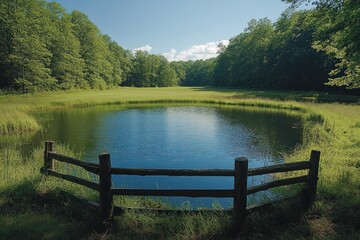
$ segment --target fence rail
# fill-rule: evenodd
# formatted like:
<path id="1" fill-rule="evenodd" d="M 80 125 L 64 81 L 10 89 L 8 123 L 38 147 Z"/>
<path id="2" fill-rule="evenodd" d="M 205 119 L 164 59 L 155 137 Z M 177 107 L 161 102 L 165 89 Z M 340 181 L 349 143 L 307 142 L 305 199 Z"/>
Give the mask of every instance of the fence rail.
<path id="1" fill-rule="evenodd" d="M 267 183 L 263 184 L 248 188 L 247 193 L 248 194 L 253 194 L 260 191 L 264 191 L 273 188 L 288 185 L 305 182 L 309 181 L 308 180 L 308 176 L 299 176 L 301 177 L 296 177 L 292 178 L 277 180 Z"/>
<path id="2" fill-rule="evenodd" d="M 212 169 L 201 169 L 197 170 L 187 169 L 145 169 L 123 168 L 112 168 L 111 171 L 112 174 L 127 175 L 149 176 L 161 176 L 159 175 L 168 176 L 234 176 L 234 170 Z"/>
<path id="3" fill-rule="evenodd" d="M 99 164 L 96 164 L 83 161 L 70 157 L 66 156 L 53 152 L 48 152 L 48 155 L 50 159 L 59 160 L 57 161 L 68 163 L 74 165 L 79 166 L 83 168 L 88 171 L 98 175 L 99 173 Z"/>
<path id="4" fill-rule="evenodd" d="M 55 145 L 53 141 L 45 141 L 44 162 L 44 167 L 41 168 L 41 173 L 63 179 L 89 188 L 99 192 L 99 204 L 101 223 L 108 224 L 115 213 L 123 211 L 113 211 L 119 208 L 113 205 L 113 195 L 120 195 L 147 196 L 173 196 L 196 197 L 233 197 L 233 211 L 234 225 L 237 232 L 240 232 L 244 228 L 247 208 L 247 195 L 277 187 L 299 183 L 306 183 L 304 200 L 308 205 L 315 199 L 318 177 L 318 172 L 320 156 L 320 152 L 315 150 L 311 151 L 310 161 L 280 164 L 272 166 L 263 167 L 252 169 L 248 169 L 248 159 L 244 157 L 235 159 L 234 170 L 220 169 L 202 169 L 198 170 L 184 169 L 144 169 L 122 168 L 112 168 L 111 163 L 110 154 L 106 153 L 99 155 L 99 164 L 83 161 L 56 153 L 54 149 Z M 138 189 L 116 188 L 112 188 L 112 175 L 127 175 L 150 176 L 158 175 L 173 176 L 213 176 L 234 177 L 234 189 L 214 189 L 216 190 L 194 189 L 164 190 L 154 189 Z M 58 172 L 54 169 L 54 160 L 74 165 L 80 167 L 92 173 L 99 175 L 99 183 L 92 182 L 78 177 Z M 247 187 L 247 177 L 253 176 L 283 172 L 295 171 L 308 170 L 308 174 L 301 176 L 283 179 L 279 179 L 266 183 L 251 187 Z"/>
<path id="5" fill-rule="evenodd" d="M 48 175 L 63 179 L 80 185 L 87 187 L 94 190 L 99 191 L 100 189 L 100 185 L 97 183 L 86 180 L 78 177 L 66 174 L 60 173 L 59 172 L 48 169 L 47 172 Z"/>
<path id="6" fill-rule="evenodd" d="M 308 161 L 301 161 L 303 162 L 299 162 L 289 163 L 279 164 L 271 166 L 262 167 L 248 170 L 248 176 L 254 176 L 266 174 L 276 173 L 283 172 L 296 171 L 301 170 L 305 170 L 310 168 L 310 162 Z"/>

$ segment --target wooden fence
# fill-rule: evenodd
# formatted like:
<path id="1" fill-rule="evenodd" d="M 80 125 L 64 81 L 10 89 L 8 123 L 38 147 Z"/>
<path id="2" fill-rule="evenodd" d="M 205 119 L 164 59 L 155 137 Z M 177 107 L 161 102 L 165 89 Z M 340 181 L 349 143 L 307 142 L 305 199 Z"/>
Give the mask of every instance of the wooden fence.
<path id="1" fill-rule="evenodd" d="M 90 163 L 61 155 L 55 152 L 53 140 L 45 142 L 44 161 L 44 167 L 40 170 L 44 174 L 64 179 L 71 182 L 84 186 L 99 192 L 99 204 L 101 223 L 105 224 L 109 224 L 113 216 L 117 211 L 114 212 L 113 197 L 115 195 L 154 196 L 172 196 L 195 197 L 213 197 L 222 198 L 229 197 L 233 198 L 233 207 L 232 211 L 234 220 L 234 225 L 237 232 L 241 232 L 245 224 L 247 205 L 247 195 L 277 187 L 282 186 L 299 183 L 306 183 L 306 187 L 304 193 L 304 201 L 308 204 L 314 201 L 317 187 L 320 152 L 313 150 L 310 156 L 310 161 L 306 161 L 291 163 L 287 163 L 252 169 L 248 169 L 248 158 L 242 157 L 235 159 L 234 170 L 206 169 L 207 170 L 170 169 L 147 169 L 115 168 L 111 167 L 110 153 L 99 154 L 99 164 Z M 116 188 L 112 188 L 112 175 L 128 175 L 151 176 L 157 175 L 172 176 L 225 176 L 234 178 L 234 189 L 216 189 L 208 190 L 190 189 L 172 190 L 150 189 L 138 189 Z M 54 170 L 54 160 L 71 164 L 84 168 L 86 170 L 99 176 L 99 183 L 92 182 L 78 177 L 58 172 Z M 308 170 L 308 174 L 300 176 L 283 179 L 279 179 L 259 185 L 251 187 L 247 187 L 247 177 L 282 172 L 296 171 L 298 170 Z"/>

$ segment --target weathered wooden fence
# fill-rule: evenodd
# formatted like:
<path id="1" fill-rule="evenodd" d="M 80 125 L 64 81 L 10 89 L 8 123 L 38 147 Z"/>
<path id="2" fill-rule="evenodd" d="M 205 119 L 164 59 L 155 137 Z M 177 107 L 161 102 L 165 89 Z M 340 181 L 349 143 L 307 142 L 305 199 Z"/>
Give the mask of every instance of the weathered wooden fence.
<path id="1" fill-rule="evenodd" d="M 233 198 L 233 207 L 232 211 L 234 220 L 234 225 L 238 232 L 242 230 L 245 224 L 247 205 L 247 195 L 277 187 L 282 186 L 299 183 L 306 183 L 306 187 L 304 193 L 304 200 L 308 205 L 315 199 L 318 177 L 318 172 L 320 156 L 320 152 L 313 150 L 310 156 L 310 161 L 306 161 L 282 164 L 252 169 L 248 169 L 248 159 L 244 157 L 236 158 L 233 170 L 209 169 L 204 170 L 172 169 L 147 169 L 115 168 L 111 167 L 111 161 L 110 154 L 106 153 L 99 155 L 99 164 L 90 163 L 61 155 L 55 152 L 53 140 L 45 142 L 44 161 L 44 167 L 40 170 L 44 174 L 64 179 L 71 182 L 84 186 L 99 192 L 99 206 L 101 222 L 105 224 L 109 224 L 112 218 L 118 211 L 114 212 L 113 197 L 115 195 L 152 196 L 172 196 L 195 197 L 202 197 Z M 226 176 L 234 178 L 234 189 L 213 189 L 209 190 L 189 189 L 174 190 L 113 188 L 112 183 L 112 175 L 128 175 L 151 176 L 157 175 L 170 176 Z M 54 160 L 71 164 L 84 168 L 86 170 L 99 176 L 99 183 L 92 182 L 78 177 L 58 172 L 54 170 Z M 251 187 L 247 187 L 247 177 L 282 172 L 297 171 L 299 170 L 308 170 L 308 174 L 300 176 L 283 179 L 279 179 L 259 185 Z"/>

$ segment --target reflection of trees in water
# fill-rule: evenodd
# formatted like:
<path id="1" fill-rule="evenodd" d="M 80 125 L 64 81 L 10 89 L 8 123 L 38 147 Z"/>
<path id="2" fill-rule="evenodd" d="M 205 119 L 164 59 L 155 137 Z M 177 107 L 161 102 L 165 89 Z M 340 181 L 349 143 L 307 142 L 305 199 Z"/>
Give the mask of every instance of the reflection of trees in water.
<path id="1" fill-rule="evenodd" d="M 206 112 L 210 112 L 219 116 L 216 120 L 221 127 L 217 127 L 215 131 L 217 136 L 224 146 L 231 152 L 235 152 L 234 157 L 240 155 L 251 156 L 251 153 L 257 152 L 257 156 L 264 161 L 278 157 L 278 153 L 286 152 L 294 148 L 296 144 L 300 143 L 302 138 L 302 129 L 300 117 L 288 114 L 284 111 L 270 111 L 257 108 L 250 108 L 228 107 L 214 108 L 211 107 L 202 109 Z M 34 137 L 29 137 L 28 140 L 20 140 L 33 148 L 36 147 L 43 147 L 43 140 L 53 140 L 57 142 L 64 143 L 74 150 L 82 152 L 88 152 L 95 149 L 99 149 L 99 137 L 108 138 L 114 140 L 114 136 L 107 136 L 115 133 L 119 129 L 110 129 L 111 125 L 116 126 L 113 121 L 119 121 L 118 124 L 129 124 L 121 122 L 120 119 L 113 119 L 110 114 L 115 111 L 124 110 L 124 108 L 114 107 L 94 107 L 96 108 L 78 109 L 38 114 L 38 119 L 42 119 L 43 130 L 38 132 Z M 123 141 L 125 137 L 130 142 L 135 142 L 139 140 L 143 142 L 152 142 L 145 137 L 154 135 L 147 132 L 156 131 L 164 136 L 157 139 L 157 145 L 161 145 L 165 146 L 169 145 L 169 136 L 164 132 L 165 122 L 162 118 L 155 121 L 148 119 L 152 116 L 151 111 L 144 115 L 140 114 L 136 117 L 125 119 L 124 121 L 131 121 L 127 129 L 121 129 L 121 139 L 115 139 L 115 141 Z M 138 127 L 142 124 L 147 124 L 146 127 Z M 135 131 L 141 129 L 142 134 Z M 241 141 L 242 147 L 238 147 Z M 143 150 L 149 151 L 149 149 L 144 148 Z"/>
<path id="2" fill-rule="evenodd" d="M 100 128 L 103 120 L 102 112 L 96 108 L 90 109 L 79 109 L 64 111 L 60 111 L 44 114 L 49 116 L 47 120 L 43 125 L 43 130 L 39 132 L 33 140 L 33 145 L 42 145 L 42 142 L 46 140 L 52 140 L 58 143 L 63 143 L 69 146 L 73 150 L 81 153 L 82 152 L 95 148 L 97 141 L 97 133 L 92 130 Z M 40 113 L 38 117 L 42 117 Z"/>
<path id="3" fill-rule="evenodd" d="M 244 139 L 249 149 L 255 148 L 257 149 L 261 149 L 261 153 L 266 160 L 268 154 L 277 157 L 279 157 L 282 153 L 290 151 L 298 144 L 302 142 L 302 131 L 303 131 L 300 117 L 293 114 L 289 114 L 284 111 L 268 111 L 257 108 L 216 108 L 216 112 L 221 115 L 223 119 L 227 119 L 225 124 L 229 124 L 228 133 L 222 135 L 231 137 L 226 138 L 227 144 L 236 144 L 240 141 L 235 139 L 243 138 L 241 136 L 235 135 L 239 132 L 232 130 L 240 127 L 245 129 L 248 133 L 248 137 Z"/>
<path id="4" fill-rule="evenodd" d="M 37 114 L 37 118 L 42 122 L 43 130 L 39 131 L 31 140 L 32 148 L 42 146 L 45 140 L 52 140 L 58 143 L 63 143 L 70 147 L 71 150 L 82 153 L 93 151 L 100 151 L 104 149 L 99 145 L 102 141 L 98 138 L 105 138 L 119 130 L 115 127 L 122 124 L 121 122 L 113 123 L 120 119 L 114 119 L 110 116 L 119 111 L 129 109 L 127 107 L 112 105 L 114 106 L 105 106 L 57 111 Z M 148 105 L 131 107 L 131 109 L 144 108 L 149 108 Z M 96 157 L 99 152 L 96 152 L 92 160 L 97 160 Z M 121 141 L 121 139 L 111 139 L 115 141 Z M 141 116 L 139 120 L 136 124 L 140 124 Z M 148 126 L 149 132 L 152 126 Z"/>

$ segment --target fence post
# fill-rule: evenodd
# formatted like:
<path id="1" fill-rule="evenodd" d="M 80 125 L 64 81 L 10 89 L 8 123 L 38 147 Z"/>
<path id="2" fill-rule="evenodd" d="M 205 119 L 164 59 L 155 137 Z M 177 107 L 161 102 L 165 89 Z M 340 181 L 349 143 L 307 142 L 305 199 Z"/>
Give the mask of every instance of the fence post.
<path id="1" fill-rule="evenodd" d="M 104 153 L 99 155 L 100 170 L 99 172 L 100 194 L 99 198 L 100 208 L 100 212 L 101 224 L 106 228 L 110 226 L 111 224 L 111 220 L 113 213 L 113 196 L 111 192 L 112 182 L 111 174 L 110 169 L 111 171 L 111 165 L 110 154 L 108 153 Z"/>
<path id="2" fill-rule="evenodd" d="M 54 141 L 47 141 L 45 142 L 44 159 L 44 166 L 45 170 L 50 169 L 50 170 L 54 170 L 54 163 L 53 159 L 48 156 L 48 153 L 54 151 Z"/>
<path id="3" fill-rule="evenodd" d="M 309 204 L 310 204 L 315 200 L 317 188 L 318 177 L 318 173 L 320 157 L 320 151 L 314 150 L 311 151 L 310 162 L 310 166 L 308 176 L 306 203 Z"/>
<path id="4" fill-rule="evenodd" d="M 246 214 L 247 198 L 247 185 L 248 163 L 248 159 L 244 157 L 240 157 L 235 159 L 235 164 L 234 187 L 234 196 L 233 211 L 234 225 L 236 233 L 238 233 L 242 231 L 245 225 Z"/>

